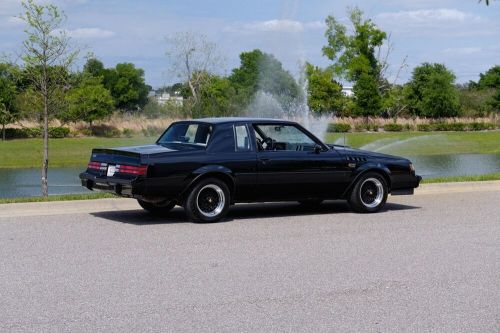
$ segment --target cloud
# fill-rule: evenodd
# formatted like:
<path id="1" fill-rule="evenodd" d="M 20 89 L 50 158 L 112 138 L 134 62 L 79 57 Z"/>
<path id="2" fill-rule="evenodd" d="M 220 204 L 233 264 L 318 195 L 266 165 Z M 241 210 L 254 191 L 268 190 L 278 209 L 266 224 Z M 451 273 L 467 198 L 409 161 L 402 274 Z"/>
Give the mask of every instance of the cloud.
<path id="1" fill-rule="evenodd" d="M 477 15 L 451 8 L 443 8 L 439 9 L 426 9 L 381 13 L 376 16 L 376 20 L 383 27 L 397 33 L 402 33 L 414 35 L 455 36 L 466 36 L 493 35 L 497 34 L 500 27 L 500 22 L 487 19 Z"/>
<path id="2" fill-rule="evenodd" d="M 226 31 L 237 32 L 244 32 L 248 33 L 257 32 L 276 32 L 295 33 L 304 32 L 305 30 L 324 29 L 324 23 L 320 21 L 315 21 L 305 22 L 293 20 L 283 19 L 272 19 L 274 20 L 260 21 L 256 21 L 242 24 L 235 26 L 230 27 L 226 29 Z"/>
<path id="3" fill-rule="evenodd" d="M 70 30 L 66 30 L 66 33 L 71 37 L 77 39 L 104 39 L 109 38 L 114 36 L 116 34 L 112 31 L 106 30 L 98 28 L 77 28 L 79 29 Z"/>
<path id="4" fill-rule="evenodd" d="M 7 16 L 5 17 L 0 17 L 0 27 L 5 28 L 12 28 L 22 26 L 26 23 L 23 20 L 18 17 L 12 16 Z"/>
<path id="5" fill-rule="evenodd" d="M 459 47 L 457 48 L 448 48 L 442 51 L 442 53 L 449 55 L 468 55 L 475 54 L 479 53 L 483 51 L 483 48 L 479 47 Z"/>

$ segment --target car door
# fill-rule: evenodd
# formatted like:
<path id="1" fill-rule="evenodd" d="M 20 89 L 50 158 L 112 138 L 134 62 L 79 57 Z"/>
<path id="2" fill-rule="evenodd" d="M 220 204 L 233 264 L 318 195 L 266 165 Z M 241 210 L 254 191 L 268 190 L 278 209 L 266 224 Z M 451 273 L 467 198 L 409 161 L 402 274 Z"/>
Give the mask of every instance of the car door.
<path id="1" fill-rule="evenodd" d="M 301 128 L 293 124 L 263 124 L 254 124 L 253 128 L 259 148 L 257 152 L 258 191 L 262 197 L 272 200 L 287 200 L 309 198 L 332 198 L 337 197 L 347 177 L 345 160 L 333 150 L 329 150 L 325 146 L 318 142 Z"/>

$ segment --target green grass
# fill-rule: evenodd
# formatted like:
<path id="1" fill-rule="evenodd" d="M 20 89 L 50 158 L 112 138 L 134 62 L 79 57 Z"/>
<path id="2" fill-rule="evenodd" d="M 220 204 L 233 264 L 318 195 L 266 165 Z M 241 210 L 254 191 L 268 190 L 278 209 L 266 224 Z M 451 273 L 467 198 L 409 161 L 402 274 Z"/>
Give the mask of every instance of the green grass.
<path id="1" fill-rule="evenodd" d="M 44 202 L 63 201 L 86 200 L 98 199 L 109 198 L 114 198 L 117 196 L 107 193 L 92 193 L 88 194 L 79 194 L 57 195 L 49 196 L 48 198 L 40 197 L 32 197 L 10 198 L 0 198 L 0 204 L 18 203 L 31 202 Z"/>
<path id="2" fill-rule="evenodd" d="M 345 133 L 346 144 L 355 148 L 359 148 L 369 144 L 371 145 L 366 149 L 396 154 L 407 155 L 425 155 L 448 154 L 473 153 L 500 153 L 500 131 L 490 131 L 486 132 L 403 132 Z M 343 144 L 343 134 L 339 133 L 328 133 L 325 142 L 332 143 L 339 139 L 338 143 Z M 404 139 L 409 141 L 402 142 Z"/>
<path id="3" fill-rule="evenodd" d="M 157 138 L 149 137 L 121 138 L 77 138 L 51 139 L 49 143 L 49 167 L 75 167 L 79 166 L 84 167 L 89 160 L 92 148 L 116 147 L 121 146 L 145 144 L 154 142 Z M 18 139 L 14 140 L 0 141 L 0 168 L 41 168 L 43 152 L 43 144 L 41 139 Z"/>
<path id="4" fill-rule="evenodd" d="M 468 182 L 485 181 L 500 180 L 500 171 L 499 173 L 495 173 L 473 176 L 465 176 L 443 177 L 433 178 L 427 179 L 423 179 L 422 183 L 437 183 L 460 182 Z"/>

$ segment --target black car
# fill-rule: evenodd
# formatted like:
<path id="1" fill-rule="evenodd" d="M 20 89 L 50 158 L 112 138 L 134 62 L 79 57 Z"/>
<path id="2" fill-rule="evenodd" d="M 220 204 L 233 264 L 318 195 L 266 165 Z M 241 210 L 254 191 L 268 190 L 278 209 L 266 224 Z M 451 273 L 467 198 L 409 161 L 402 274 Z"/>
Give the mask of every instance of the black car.
<path id="1" fill-rule="evenodd" d="M 414 188 L 418 187 L 421 177 L 416 175 L 413 165 L 408 159 L 336 145 L 327 145 L 297 123 L 291 121 L 247 118 L 215 118 L 174 122 L 153 145 L 115 148 L 111 149 L 93 149 L 87 170 L 79 175 L 83 185 L 89 189 L 109 192 L 119 196 L 135 198 L 145 210 L 156 213 L 166 213 L 176 205 L 182 205 L 191 220 L 203 222 L 215 222 L 224 217 L 231 204 L 245 202 L 296 201 L 304 205 L 315 206 L 327 199 L 346 199 L 354 211 L 365 213 L 379 211 L 385 204 L 388 194 L 413 194 Z"/>

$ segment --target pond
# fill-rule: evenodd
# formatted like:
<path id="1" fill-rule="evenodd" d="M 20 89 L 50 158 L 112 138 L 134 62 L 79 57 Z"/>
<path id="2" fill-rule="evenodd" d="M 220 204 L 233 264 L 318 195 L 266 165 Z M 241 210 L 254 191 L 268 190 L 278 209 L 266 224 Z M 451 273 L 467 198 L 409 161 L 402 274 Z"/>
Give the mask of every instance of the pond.
<path id="1" fill-rule="evenodd" d="M 408 156 L 413 162 L 419 175 L 428 178 L 455 176 L 477 175 L 500 172 L 500 154 L 454 154 L 448 155 Z M 40 195 L 40 169 L 0 169 L 0 198 L 6 198 L 36 196 Z M 81 168 L 51 168 L 49 171 L 49 194 L 61 194 L 88 193 L 89 191 L 80 185 L 78 175 L 82 170 Z"/>

